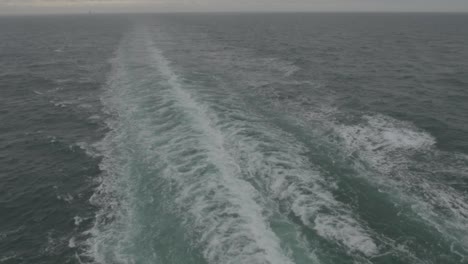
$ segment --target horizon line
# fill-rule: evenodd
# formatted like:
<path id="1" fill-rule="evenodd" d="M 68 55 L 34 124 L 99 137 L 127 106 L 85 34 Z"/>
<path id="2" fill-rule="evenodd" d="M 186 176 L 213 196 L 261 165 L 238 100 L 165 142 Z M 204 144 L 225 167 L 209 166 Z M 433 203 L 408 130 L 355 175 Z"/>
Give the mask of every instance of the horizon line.
<path id="1" fill-rule="evenodd" d="M 380 10 L 370 11 L 366 10 L 358 11 L 360 10 L 340 11 L 297 11 L 293 10 L 277 11 L 256 10 L 248 11 L 243 10 L 235 11 L 222 11 L 224 10 L 216 11 L 164 11 L 146 12 L 142 11 L 122 12 L 100 11 L 87 10 L 89 11 L 69 12 L 34 12 L 4 13 L 0 13 L 0 16 L 49 16 L 72 15 L 145 15 L 168 14 L 468 14 L 468 11 L 423 11 L 425 10 L 417 11 L 402 11 Z"/>

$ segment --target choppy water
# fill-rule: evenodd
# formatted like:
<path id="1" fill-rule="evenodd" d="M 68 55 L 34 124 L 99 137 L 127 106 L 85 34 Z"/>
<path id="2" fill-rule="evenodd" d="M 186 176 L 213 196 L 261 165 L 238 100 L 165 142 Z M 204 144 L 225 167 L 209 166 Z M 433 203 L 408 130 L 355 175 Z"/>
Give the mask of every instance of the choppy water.
<path id="1" fill-rule="evenodd" d="M 0 263 L 330 263 L 468 263 L 468 32 L 466 15 L 416 14 L 175 14 L 130 16 L 20 17 L 0 18 L 0 163 Z"/>

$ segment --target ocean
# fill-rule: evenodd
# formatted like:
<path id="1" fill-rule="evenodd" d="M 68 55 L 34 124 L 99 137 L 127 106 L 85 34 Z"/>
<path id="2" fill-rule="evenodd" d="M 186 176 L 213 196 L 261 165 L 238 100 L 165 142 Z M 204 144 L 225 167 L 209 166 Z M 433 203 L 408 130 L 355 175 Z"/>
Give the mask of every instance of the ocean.
<path id="1" fill-rule="evenodd" d="M 269 14 L 241 13 L 114 15 L 22 16 L 0 17 L 0 264 L 30 263 L 169 264 L 348 264 L 437 264 L 468 263 L 468 14 L 367 13 L 275 13 Z"/>

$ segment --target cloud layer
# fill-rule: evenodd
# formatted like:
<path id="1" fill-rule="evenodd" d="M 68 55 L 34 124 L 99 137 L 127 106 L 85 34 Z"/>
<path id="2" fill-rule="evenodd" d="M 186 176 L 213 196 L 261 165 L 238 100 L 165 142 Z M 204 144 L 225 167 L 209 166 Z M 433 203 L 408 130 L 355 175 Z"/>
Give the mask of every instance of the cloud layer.
<path id="1" fill-rule="evenodd" d="M 236 0 L 238 1 L 230 0 L 0 0 L 0 13 L 6 14 L 13 13 L 38 13 L 79 12 L 83 12 L 91 9 L 100 12 L 138 12 L 203 11 L 442 11 L 444 12 L 449 11 L 468 12 L 468 0 Z"/>

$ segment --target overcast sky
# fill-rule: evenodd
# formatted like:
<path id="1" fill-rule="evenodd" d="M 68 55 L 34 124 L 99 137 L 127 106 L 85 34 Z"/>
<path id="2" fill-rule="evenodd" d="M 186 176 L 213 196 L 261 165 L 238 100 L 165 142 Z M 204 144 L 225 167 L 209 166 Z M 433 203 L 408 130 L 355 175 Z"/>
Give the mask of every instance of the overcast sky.
<path id="1" fill-rule="evenodd" d="M 64 13 L 87 12 L 91 10 L 95 12 L 170 12 L 177 11 L 188 12 L 211 11 L 431 11 L 454 12 L 468 12 L 468 0 L 0 0 L 0 14 L 37 13 Z"/>

